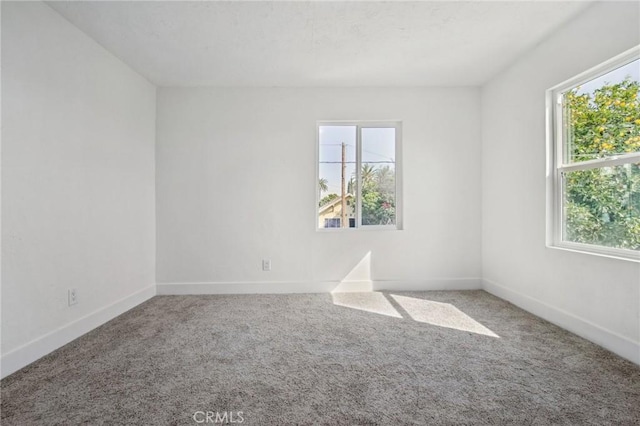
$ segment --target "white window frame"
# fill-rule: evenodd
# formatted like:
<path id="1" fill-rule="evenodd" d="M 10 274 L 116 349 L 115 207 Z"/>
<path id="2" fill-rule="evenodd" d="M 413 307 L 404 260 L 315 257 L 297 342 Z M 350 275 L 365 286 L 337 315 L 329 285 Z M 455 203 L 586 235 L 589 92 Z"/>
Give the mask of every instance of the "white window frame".
<path id="1" fill-rule="evenodd" d="M 546 121 L 547 159 L 546 182 L 547 195 L 546 210 L 546 247 L 633 261 L 640 262 L 640 251 L 567 241 L 563 240 L 564 229 L 563 214 L 563 182 L 562 173 L 583 170 L 621 165 L 640 161 L 640 153 L 632 153 L 593 160 L 571 163 L 565 161 L 567 153 L 563 122 L 563 94 L 572 89 L 640 58 L 640 45 L 621 54 L 572 78 L 547 90 L 546 95 Z"/>
<path id="2" fill-rule="evenodd" d="M 402 126 L 402 122 L 399 120 L 377 121 L 357 120 L 359 121 L 318 121 L 316 124 L 316 142 L 315 181 L 315 192 L 316 196 L 315 209 L 315 228 L 317 232 L 346 232 L 361 231 L 384 230 L 402 230 Z M 355 223 L 355 227 L 329 228 L 321 228 L 318 226 L 319 216 L 318 204 L 320 200 L 318 187 L 319 173 L 320 147 L 320 126 L 351 126 L 356 127 L 356 158 L 357 190 L 355 196 L 356 200 Z M 395 128 L 395 210 L 396 218 L 394 225 L 361 225 L 361 181 L 362 149 L 361 130 L 364 128 Z"/>

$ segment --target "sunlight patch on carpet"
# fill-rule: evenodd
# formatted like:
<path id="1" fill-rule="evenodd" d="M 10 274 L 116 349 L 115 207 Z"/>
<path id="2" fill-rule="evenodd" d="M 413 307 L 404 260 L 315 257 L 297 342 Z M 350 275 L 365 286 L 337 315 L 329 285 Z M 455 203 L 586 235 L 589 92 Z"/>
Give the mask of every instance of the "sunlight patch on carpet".
<path id="1" fill-rule="evenodd" d="M 499 336 L 451 304 L 391 294 L 391 296 L 410 316 L 413 320 L 437 326 L 471 332 L 488 336 L 500 338 Z"/>

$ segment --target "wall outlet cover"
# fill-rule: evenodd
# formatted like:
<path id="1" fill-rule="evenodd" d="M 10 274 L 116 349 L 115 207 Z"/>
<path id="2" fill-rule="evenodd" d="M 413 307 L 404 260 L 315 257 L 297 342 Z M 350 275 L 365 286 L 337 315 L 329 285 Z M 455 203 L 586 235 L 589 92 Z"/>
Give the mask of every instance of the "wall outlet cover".
<path id="1" fill-rule="evenodd" d="M 69 289 L 68 292 L 68 305 L 70 306 L 74 305 L 78 303 L 77 294 L 77 289 Z"/>

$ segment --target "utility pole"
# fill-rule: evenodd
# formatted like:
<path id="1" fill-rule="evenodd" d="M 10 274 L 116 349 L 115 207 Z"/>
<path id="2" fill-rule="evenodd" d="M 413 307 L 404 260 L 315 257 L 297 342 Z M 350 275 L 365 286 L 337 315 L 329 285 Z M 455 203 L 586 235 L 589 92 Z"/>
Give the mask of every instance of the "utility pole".
<path id="1" fill-rule="evenodd" d="M 344 142 L 342 143 L 341 178 L 341 227 L 346 227 L 346 195 L 345 184 L 346 162 L 346 146 Z"/>

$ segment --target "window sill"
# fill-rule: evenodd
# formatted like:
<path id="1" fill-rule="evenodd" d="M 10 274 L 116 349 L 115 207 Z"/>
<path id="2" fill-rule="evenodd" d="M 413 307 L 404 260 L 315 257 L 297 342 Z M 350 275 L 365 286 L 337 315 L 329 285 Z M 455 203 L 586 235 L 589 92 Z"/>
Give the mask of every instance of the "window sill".
<path id="1" fill-rule="evenodd" d="M 391 226 L 367 226 L 365 227 L 341 228 L 316 228 L 316 232 L 324 233 L 357 232 L 385 231 L 401 231 L 402 229 L 401 227 Z"/>

